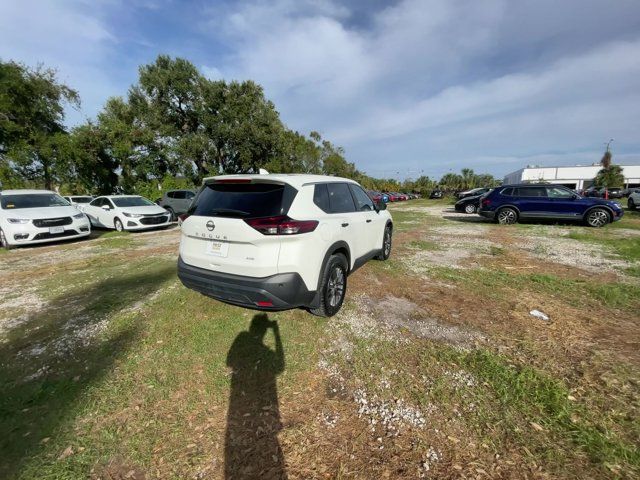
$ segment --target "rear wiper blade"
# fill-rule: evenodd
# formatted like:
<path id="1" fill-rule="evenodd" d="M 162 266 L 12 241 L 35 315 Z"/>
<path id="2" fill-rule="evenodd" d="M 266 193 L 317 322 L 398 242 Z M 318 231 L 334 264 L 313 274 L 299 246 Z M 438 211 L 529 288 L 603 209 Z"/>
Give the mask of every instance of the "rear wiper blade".
<path id="1" fill-rule="evenodd" d="M 224 214 L 237 215 L 246 216 L 250 215 L 250 212 L 243 211 L 241 210 L 219 208 L 221 209 L 216 209 L 212 211 L 213 216 L 214 215 L 221 215 L 219 214 L 226 215 Z"/>

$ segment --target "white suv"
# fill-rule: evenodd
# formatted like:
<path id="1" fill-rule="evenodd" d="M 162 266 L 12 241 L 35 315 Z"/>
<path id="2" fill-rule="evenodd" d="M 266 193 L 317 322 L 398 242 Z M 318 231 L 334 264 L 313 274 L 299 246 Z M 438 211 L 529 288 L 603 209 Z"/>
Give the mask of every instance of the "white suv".
<path id="1" fill-rule="evenodd" d="M 347 179 L 327 176 L 284 174 L 220 176 L 206 179 L 183 222 L 177 274 L 185 286 L 226 303 L 262 310 L 280 310 L 303 307 L 320 316 L 333 316 L 341 307 L 346 291 L 347 275 L 373 257 L 386 260 L 391 253 L 392 219 L 383 203 L 376 205 L 357 182 Z"/>
<path id="2" fill-rule="evenodd" d="M 53 191 L 41 190 L 5 190 L 0 193 L 0 246 L 8 249 L 17 246 L 49 242 L 61 239 L 69 239 L 90 236 L 90 226 L 89 221 L 85 215 Z"/>

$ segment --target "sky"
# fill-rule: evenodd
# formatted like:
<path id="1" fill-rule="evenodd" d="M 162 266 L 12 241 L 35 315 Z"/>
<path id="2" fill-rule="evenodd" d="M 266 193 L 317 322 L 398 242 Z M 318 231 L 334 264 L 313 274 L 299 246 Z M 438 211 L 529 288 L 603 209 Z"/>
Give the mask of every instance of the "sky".
<path id="1" fill-rule="evenodd" d="M 253 80 L 261 84 L 289 128 L 307 134 L 314 129 L 334 143 L 344 147 L 347 158 L 361 170 L 376 177 L 413 178 L 422 175 L 436 177 L 465 168 L 500 176 L 527 165 L 583 165 L 598 162 L 609 139 L 616 164 L 640 164 L 640 0 L 405 0 L 384 2 L 379 0 L 240 0 L 232 1 L 122 0 L 0 0 L 0 59 L 57 68 L 60 79 L 81 94 L 82 110 L 68 112 L 66 121 L 71 126 L 95 117 L 110 96 L 124 95 L 137 78 L 137 68 L 164 53 L 189 59 L 210 79 Z"/>

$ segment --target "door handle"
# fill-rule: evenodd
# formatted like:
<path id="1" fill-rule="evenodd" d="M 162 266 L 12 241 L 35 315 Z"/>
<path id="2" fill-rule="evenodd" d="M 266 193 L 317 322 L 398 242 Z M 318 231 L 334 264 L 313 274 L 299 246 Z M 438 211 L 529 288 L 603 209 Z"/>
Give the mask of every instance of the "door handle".
<path id="1" fill-rule="evenodd" d="M 366 223 L 370 223 L 372 220 L 371 219 L 367 219 L 366 222 Z"/>
<path id="2" fill-rule="evenodd" d="M 341 226 L 344 227 L 348 227 L 349 225 L 349 223 L 342 223 Z"/>

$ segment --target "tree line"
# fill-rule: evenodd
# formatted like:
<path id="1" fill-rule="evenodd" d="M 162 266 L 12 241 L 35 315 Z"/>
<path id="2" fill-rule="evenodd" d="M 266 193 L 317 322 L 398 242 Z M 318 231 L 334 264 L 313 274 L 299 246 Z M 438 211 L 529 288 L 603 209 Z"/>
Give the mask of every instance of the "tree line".
<path id="1" fill-rule="evenodd" d="M 199 185 L 203 177 L 225 173 L 252 173 L 264 168 L 273 173 L 314 173 L 354 178 L 367 188 L 386 191 L 413 191 L 425 193 L 436 187 L 455 190 L 496 184 L 491 175 L 478 175 L 466 168 L 460 174 L 446 173 L 439 182 L 424 176 L 412 181 L 373 178 L 357 170 L 354 164 L 346 160 L 344 150 L 315 132 L 305 135 L 287 128 L 282 122 L 274 104 L 265 97 L 262 87 L 252 81 L 209 80 L 188 60 L 161 55 L 153 63 L 141 66 L 137 82 L 122 96 L 109 98 L 95 119 L 69 129 L 64 124 L 65 107 L 77 108 L 81 105 L 78 92 L 60 82 L 53 69 L 43 67 L 31 68 L 16 62 L 0 62 L 0 180 L 4 189 L 25 187 L 57 189 L 63 193 L 111 194 L 115 192 L 136 193 L 152 197 L 160 190 Z"/>

